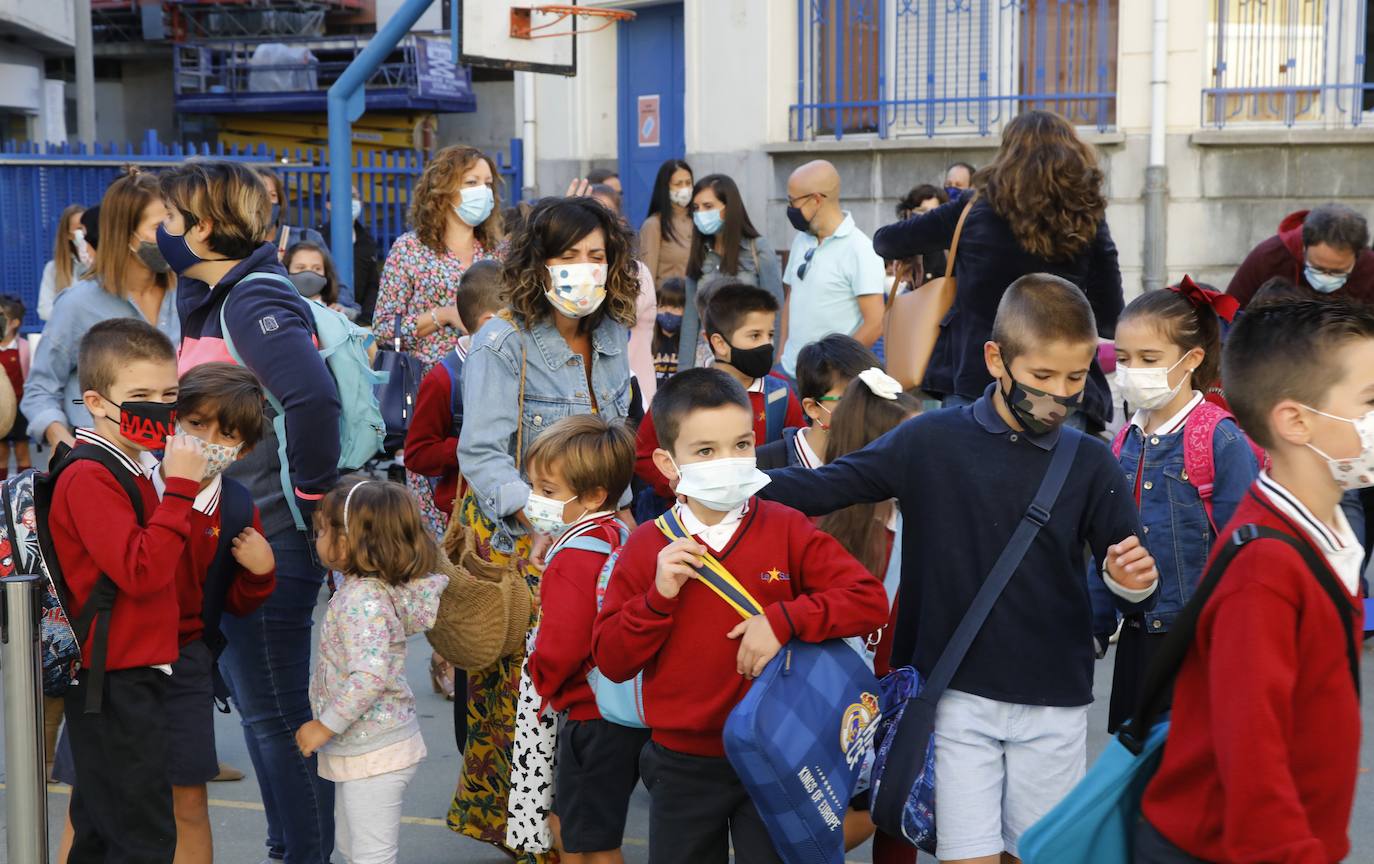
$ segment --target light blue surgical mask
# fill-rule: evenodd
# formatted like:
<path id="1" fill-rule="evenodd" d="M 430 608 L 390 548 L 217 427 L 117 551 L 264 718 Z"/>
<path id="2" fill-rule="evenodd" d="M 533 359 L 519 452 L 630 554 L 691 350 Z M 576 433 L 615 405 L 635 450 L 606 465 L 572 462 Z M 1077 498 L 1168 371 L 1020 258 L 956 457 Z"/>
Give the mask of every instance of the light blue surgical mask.
<path id="1" fill-rule="evenodd" d="M 351 219 L 353 222 L 357 222 L 363 210 L 363 204 L 358 198 L 353 198 L 351 201 Z"/>
<path id="2" fill-rule="evenodd" d="M 491 214 L 494 208 L 494 194 L 490 187 L 482 185 L 474 187 L 466 187 L 461 190 L 461 203 L 453 207 L 454 211 L 463 222 L 472 227 L 482 225 Z"/>
<path id="3" fill-rule="evenodd" d="M 1309 264 L 1304 269 L 1304 276 L 1309 285 L 1318 292 L 1328 294 L 1338 290 L 1346 284 L 1349 273 L 1335 274 L 1327 273 L 1317 270 Z"/>
<path id="4" fill-rule="evenodd" d="M 723 218 L 720 210 L 698 210 L 693 215 L 693 220 L 696 227 L 703 235 L 712 236 L 718 233 L 723 225 Z"/>

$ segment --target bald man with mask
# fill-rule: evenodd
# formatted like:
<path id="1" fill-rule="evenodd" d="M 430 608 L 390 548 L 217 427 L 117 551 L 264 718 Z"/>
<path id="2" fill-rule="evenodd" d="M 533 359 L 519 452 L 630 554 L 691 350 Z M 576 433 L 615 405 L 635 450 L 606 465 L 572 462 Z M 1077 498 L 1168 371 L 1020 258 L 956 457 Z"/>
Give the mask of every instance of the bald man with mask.
<path id="1" fill-rule="evenodd" d="M 885 269 L 882 259 L 874 252 L 870 237 L 856 227 L 851 214 L 840 207 L 840 176 L 830 161 L 816 160 L 797 168 L 788 179 L 788 220 L 798 232 L 792 243 L 784 280 L 787 290 L 783 319 L 781 366 L 789 376 L 795 376 L 797 357 L 802 347 L 833 333 L 845 333 L 870 348 L 881 336 L 884 310 Z"/>

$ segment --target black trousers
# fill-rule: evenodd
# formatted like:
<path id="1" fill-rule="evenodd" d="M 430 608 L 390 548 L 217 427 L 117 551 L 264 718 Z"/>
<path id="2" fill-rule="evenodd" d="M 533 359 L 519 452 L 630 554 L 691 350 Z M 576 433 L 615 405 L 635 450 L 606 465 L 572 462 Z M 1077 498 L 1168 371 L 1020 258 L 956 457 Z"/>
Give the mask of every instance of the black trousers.
<path id="1" fill-rule="evenodd" d="M 77 777 L 69 808 L 75 836 L 68 864 L 171 864 L 175 854 L 176 832 L 171 789 L 167 776 L 166 721 L 163 705 L 168 676 L 159 670 L 144 668 L 105 672 L 102 711 L 97 714 L 84 714 L 89 671 L 81 671 L 77 685 L 65 694 L 65 719 Z"/>
<path id="2" fill-rule="evenodd" d="M 725 758 L 702 757 L 672 751 L 650 741 L 641 753 L 641 777 L 651 796 L 650 813 L 649 864 L 727 864 L 732 840 L 737 864 L 781 864 L 764 824 L 733 768 Z"/>

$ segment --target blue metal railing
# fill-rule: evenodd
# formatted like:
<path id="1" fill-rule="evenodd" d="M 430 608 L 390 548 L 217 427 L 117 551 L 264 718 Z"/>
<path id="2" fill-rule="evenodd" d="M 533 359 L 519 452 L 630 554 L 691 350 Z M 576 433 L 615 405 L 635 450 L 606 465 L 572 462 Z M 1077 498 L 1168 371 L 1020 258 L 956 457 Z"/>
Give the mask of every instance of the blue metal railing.
<path id="1" fill-rule="evenodd" d="M 997 134 L 1001 124 L 1022 110 L 1041 108 L 1058 112 L 1076 124 L 1105 131 L 1115 125 L 1116 98 L 1117 0 L 799 0 L 797 101 L 790 110 L 790 134 L 794 141 L 867 132 L 882 138 L 904 135 Z"/>
<path id="2" fill-rule="evenodd" d="M 1212 4 L 1210 85 L 1202 90 L 1201 109 L 1203 125 L 1222 128 L 1229 124 L 1361 126 L 1366 110 L 1374 109 L 1374 83 L 1366 79 L 1366 3 L 1349 0 L 1215 0 Z"/>
<path id="3" fill-rule="evenodd" d="M 132 164 L 155 170 L 198 156 L 240 160 L 273 168 L 282 178 L 287 191 L 286 220 L 291 225 L 315 227 L 327 220 L 329 161 L 323 149 L 272 150 L 263 145 L 253 147 L 161 142 L 152 131 L 137 145 L 97 145 L 89 151 L 83 146 L 6 142 L 0 149 L 0 292 L 23 299 L 27 309 L 25 332 L 42 329 L 37 314 L 37 296 L 43 267 L 52 256 L 56 224 L 62 210 L 71 203 L 95 205 L 125 165 Z M 363 220 L 377 239 L 383 257 L 395 239 L 408 229 L 408 207 L 415 184 L 424 168 L 424 155 L 416 151 L 354 151 L 352 181 L 357 185 L 364 204 Z M 494 153 L 504 186 L 503 201 L 518 203 L 523 186 L 523 141 L 512 138 L 509 154 Z"/>

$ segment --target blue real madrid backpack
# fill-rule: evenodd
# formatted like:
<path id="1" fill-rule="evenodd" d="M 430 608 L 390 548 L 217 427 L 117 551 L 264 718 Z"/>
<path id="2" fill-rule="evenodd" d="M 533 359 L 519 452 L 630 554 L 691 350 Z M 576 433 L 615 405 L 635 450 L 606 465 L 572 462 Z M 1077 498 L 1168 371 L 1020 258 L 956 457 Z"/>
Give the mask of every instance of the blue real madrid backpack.
<path id="1" fill-rule="evenodd" d="M 723 737 L 726 754 L 764 822 L 777 853 L 786 864 L 842 864 L 844 857 L 844 819 L 881 717 L 880 692 L 876 678 L 857 652 L 841 639 L 814 644 L 795 639 L 788 642 L 764 670 L 726 720 Z M 760 604 L 709 552 L 697 572 L 703 582 L 746 619 L 764 613 Z M 656 520 L 657 527 L 672 541 L 688 536 L 674 510 Z"/>
<path id="2" fill-rule="evenodd" d="M 374 339 L 371 334 L 354 324 L 344 315 L 317 302 L 305 300 L 313 318 L 312 323 L 318 342 L 318 350 L 336 384 L 340 401 L 340 452 L 338 467 L 343 470 L 357 470 L 381 450 L 386 432 L 376 388 L 387 381 L 387 374 L 373 370 L 367 351 Z M 263 388 L 273 410 L 272 423 L 278 442 L 284 495 L 299 530 L 305 530 L 304 520 L 297 510 L 288 468 L 285 410 L 277 396 Z M 236 364 L 245 366 L 232 341 L 224 316 L 233 293 L 220 306 L 220 326 L 226 348 Z M 259 271 L 249 274 L 244 279 L 259 277 L 276 281 L 298 296 L 295 286 L 288 278 L 275 273 Z"/>
<path id="3" fill-rule="evenodd" d="M 603 606 L 605 594 L 620 551 L 629 535 L 629 529 L 617 519 L 614 523 L 614 537 L 608 524 L 589 522 L 559 539 L 546 555 L 546 562 L 551 562 L 554 556 L 564 549 L 573 549 L 607 555 L 599 574 L 596 589 L 596 604 L 598 613 Z M 594 668 L 588 672 L 587 680 L 596 698 L 598 710 L 604 720 L 623 726 L 634 728 L 647 728 L 644 705 L 642 672 L 627 682 L 611 682 Z"/>

